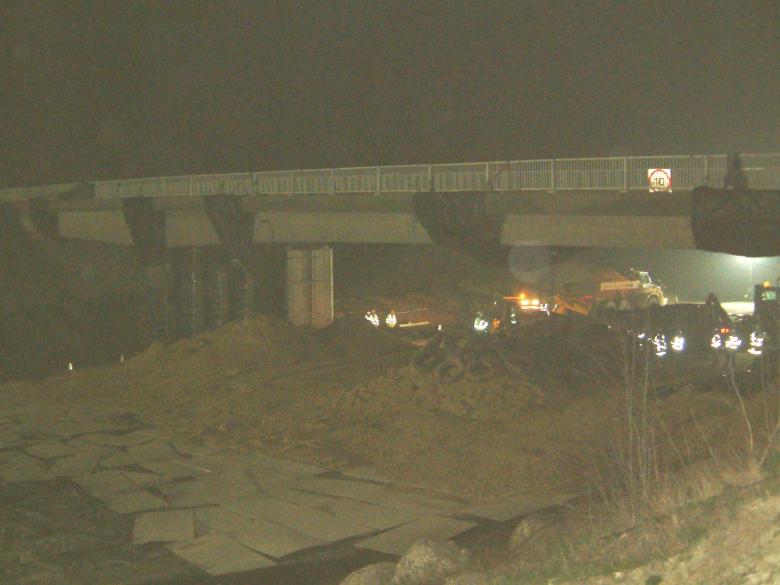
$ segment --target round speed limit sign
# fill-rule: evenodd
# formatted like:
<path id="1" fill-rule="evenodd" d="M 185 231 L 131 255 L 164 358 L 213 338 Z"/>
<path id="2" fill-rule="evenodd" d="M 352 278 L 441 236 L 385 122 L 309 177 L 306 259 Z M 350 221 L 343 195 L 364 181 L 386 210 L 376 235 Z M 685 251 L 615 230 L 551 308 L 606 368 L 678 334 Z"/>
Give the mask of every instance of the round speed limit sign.
<path id="1" fill-rule="evenodd" d="M 647 173 L 648 183 L 649 192 L 670 192 L 672 187 L 672 180 L 671 169 L 663 169 L 657 168 L 655 169 L 648 169 Z"/>

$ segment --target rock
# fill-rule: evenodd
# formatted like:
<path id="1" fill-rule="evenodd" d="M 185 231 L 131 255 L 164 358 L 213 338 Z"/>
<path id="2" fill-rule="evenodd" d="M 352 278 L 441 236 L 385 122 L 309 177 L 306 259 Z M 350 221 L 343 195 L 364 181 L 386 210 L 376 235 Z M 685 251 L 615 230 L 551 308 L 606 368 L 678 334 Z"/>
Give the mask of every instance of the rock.
<path id="1" fill-rule="evenodd" d="M 553 521 L 540 515 L 531 515 L 522 519 L 514 530 L 510 539 L 510 548 L 516 549 L 523 546 L 535 535 L 541 530 Z"/>
<path id="2" fill-rule="evenodd" d="M 395 570 L 393 585 L 432 585 L 438 583 L 461 570 L 468 563 L 468 554 L 451 541 L 442 542 L 425 539 L 421 539 L 411 546 L 398 563 Z"/>
<path id="3" fill-rule="evenodd" d="M 350 574 L 342 581 L 340 585 L 392 585 L 392 581 L 395 569 L 395 564 L 388 562 L 382 562 L 366 566 Z"/>
<path id="4" fill-rule="evenodd" d="M 448 578 L 443 585 L 488 585 L 490 582 L 488 577 L 489 576 L 475 573 L 468 573 Z"/>

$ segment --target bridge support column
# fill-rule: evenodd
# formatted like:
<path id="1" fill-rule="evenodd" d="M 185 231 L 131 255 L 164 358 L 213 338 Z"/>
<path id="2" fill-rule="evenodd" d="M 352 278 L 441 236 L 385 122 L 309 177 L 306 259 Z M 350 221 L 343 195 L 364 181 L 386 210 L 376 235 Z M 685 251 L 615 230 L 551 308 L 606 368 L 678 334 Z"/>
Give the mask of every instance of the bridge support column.
<path id="1" fill-rule="evenodd" d="M 170 259 L 166 239 L 166 217 L 164 212 L 155 209 L 151 198 L 122 198 L 122 211 L 138 257 L 145 269 L 151 336 L 154 341 L 165 341 L 171 339 L 175 334 L 177 322 L 175 295 L 172 291 L 173 280 L 170 267 Z"/>
<path id="2" fill-rule="evenodd" d="M 287 247 L 287 313 L 289 321 L 296 325 L 323 327 L 332 324 L 334 317 L 333 272 L 333 251 L 328 245 L 320 247 Z"/>
<path id="3" fill-rule="evenodd" d="M 230 319 L 242 319 L 255 310 L 254 296 L 255 290 L 251 267 L 254 224 L 255 218 L 254 213 L 247 213 L 242 208 L 240 197 L 232 195 L 214 195 L 205 198 L 205 209 L 211 223 L 220 241 L 226 250 L 229 261 L 226 275 L 229 294 L 228 302 Z"/>
<path id="4" fill-rule="evenodd" d="M 206 323 L 209 328 L 216 328 L 225 324 L 229 318 L 229 298 L 228 267 L 222 250 L 212 249 L 205 260 L 204 265 L 204 276 Z"/>
<path id="5" fill-rule="evenodd" d="M 153 341 L 166 341 L 172 338 L 176 329 L 176 305 L 171 294 L 171 276 L 169 266 L 165 265 L 149 266 L 145 268 L 147 287 L 147 299 L 149 310 L 150 333 Z"/>
<path id="6" fill-rule="evenodd" d="M 205 330 L 205 323 L 203 273 L 203 251 L 196 247 L 183 249 L 177 264 L 177 287 L 179 295 L 179 313 L 180 333 L 185 336 L 191 336 Z"/>

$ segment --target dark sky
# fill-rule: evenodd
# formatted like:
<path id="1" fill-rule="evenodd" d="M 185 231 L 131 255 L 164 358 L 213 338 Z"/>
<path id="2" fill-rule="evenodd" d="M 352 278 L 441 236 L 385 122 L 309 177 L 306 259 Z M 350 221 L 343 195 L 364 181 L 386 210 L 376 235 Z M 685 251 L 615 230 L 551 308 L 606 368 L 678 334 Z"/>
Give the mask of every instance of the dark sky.
<path id="1" fill-rule="evenodd" d="M 344 2 L 197 2 L 0 0 L 0 184 L 16 184 L 165 174 L 360 165 L 626 154 L 700 153 L 780 150 L 780 5 L 779 1 L 645 2 L 415 2 L 367 0 Z"/>

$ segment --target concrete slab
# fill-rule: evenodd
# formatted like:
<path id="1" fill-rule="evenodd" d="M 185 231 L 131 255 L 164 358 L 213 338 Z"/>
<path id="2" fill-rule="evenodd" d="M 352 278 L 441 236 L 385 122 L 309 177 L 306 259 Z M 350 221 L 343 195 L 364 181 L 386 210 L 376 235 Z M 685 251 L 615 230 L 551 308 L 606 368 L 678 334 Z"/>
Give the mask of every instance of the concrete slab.
<path id="1" fill-rule="evenodd" d="M 195 530 L 194 515 L 192 510 L 177 510 L 173 511 L 147 512 L 139 515 L 134 519 L 133 536 L 133 543 L 138 544 L 153 542 L 185 542 L 195 540 Z"/>
<path id="2" fill-rule="evenodd" d="M 155 440 L 149 443 L 129 446 L 127 448 L 128 454 L 133 457 L 139 462 L 170 460 L 179 456 L 169 443 Z"/>
<path id="3" fill-rule="evenodd" d="M 0 462 L 0 479 L 9 482 L 23 482 L 44 481 L 53 478 L 44 468 L 39 461 L 34 458 L 22 453 L 15 453 Z"/>
<path id="4" fill-rule="evenodd" d="M 342 497 L 365 501 L 374 501 L 378 493 L 384 490 L 385 486 L 381 484 L 350 480 L 332 479 L 328 479 L 316 477 L 310 477 L 297 480 L 289 484 L 294 488 L 315 493 L 338 497 Z"/>
<path id="5" fill-rule="evenodd" d="M 107 504 L 114 511 L 121 514 L 130 514 L 140 512 L 165 508 L 168 504 L 160 498 L 146 491 L 140 490 L 128 492 L 95 494 L 96 496 Z"/>
<path id="6" fill-rule="evenodd" d="M 326 472 L 327 470 L 318 466 L 296 461 L 270 457 L 254 452 L 236 454 L 235 460 L 241 462 L 250 470 L 258 476 L 263 476 L 295 478 L 317 475 Z"/>
<path id="7" fill-rule="evenodd" d="M 167 461 L 146 461 L 139 464 L 140 466 L 169 480 L 191 478 L 212 473 L 198 466 L 192 465 L 185 459 L 174 459 Z"/>
<path id="8" fill-rule="evenodd" d="M 176 555 L 188 562 L 200 567 L 209 573 L 216 576 L 258 569 L 275 565 L 274 561 L 244 546 L 238 542 L 222 534 L 209 534 L 197 539 L 191 543 L 171 545 L 170 549 Z"/>
<path id="9" fill-rule="evenodd" d="M 234 471 L 242 471 L 246 469 L 246 464 L 236 458 L 233 454 L 221 452 L 211 453 L 206 455 L 194 456 L 188 459 L 189 463 L 198 468 L 211 473 Z"/>
<path id="10" fill-rule="evenodd" d="M 280 558 L 298 551 L 328 544 L 324 541 L 310 537 L 274 522 L 259 520 L 252 520 L 220 507 L 202 508 L 196 511 L 196 519 L 215 532 L 230 533 L 240 542 L 252 549 L 275 558 Z"/>
<path id="11" fill-rule="evenodd" d="M 418 516 L 412 512 L 388 508 L 348 499 L 336 499 L 319 507 L 320 510 L 331 513 L 338 518 L 355 522 L 379 530 L 386 530 L 415 520 Z"/>
<path id="12" fill-rule="evenodd" d="M 144 488 L 156 485 L 164 481 L 164 478 L 153 473 L 140 472 L 134 471 L 125 471 L 121 471 L 135 486 Z"/>
<path id="13" fill-rule="evenodd" d="M 273 498 L 251 496 L 227 502 L 220 502 L 220 505 L 238 514 L 257 520 L 266 520 L 281 524 L 293 530 L 316 539 L 331 542 L 337 541 L 373 532 L 373 528 L 309 507 L 294 504 Z"/>
<path id="14" fill-rule="evenodd" d="M 209 454 L 214 451 L 204 443 L 190 439 L 174 438 L 171 442 L 173 446 L 180 454 L 190 456 L 201 456 Z"/>
<path id="15" fill-rule="evenodd" d="M 413 543 L 422 538 L 429 538 L 435 540 L 448 540 L 475 526 L 476 524 L 444 517 L 430 516 L 414 521 L 357 543 L 356 546 L 389 554 L 401 556 Z"/>
<path id="16" fill-rule="evenodd" d="M 382 474 L 381 472 L 374 468 L 369 466 L 356 466 L 340 470 L 341 474 L 347 478 L 371 481 L 388 484 L 393 483 L 393 480 Z"/>
<path id="17" fill-rule="evenodd" d="M 133 491 L 138 488 L 121 470 L 107 470 L 85 475 L 76 479 L 75 482 L 92 495 L 117 493 Z"/>
<path id="18" fill-rule="evenodd" d="M 125 447 L 141 445 L 153 441 L 155 437 L 136 431 L 128 433 L 120 434 L 99 433 L 89 434 L 79 438 L 94 444 L 118 447 Z"/>
<path id="19" fill-rule="evenodd" d="M 361 500 L 385 507 L 407 510 L 421 516 L 450 514 L 464 507 L 466 503 L 462 501 L 450 500 L 419 492 L 404 489 L 400 486 L 389 486 L 374 494 L 368 493 Z"/>
<path id="20" fill-rule="evenodd" d="M 136 459 L 124 451 L 120 451 L 106 457 L 100 461 L 101 466 L 111 469 L 121 467 L 129 467 L 137 464 Z"/>
<path id="21" fill-rule="evenodd" d="M 273 498 L 277 498 L 292 503 L 317 508 L 333 502 L 337 498 L 330 496 L 295 489 L 284 483 L 276 483 L 259 480 L 260 487 L 264 494 Z"/>
<path id="22" fill-rule="evenodd" d="M 541 496 L 530 496 L 526 494 L 509 497 L 493 504 L 471 506 L 461 510 L 460 513 L 501 522 L 525 516 L 533 512 L 541 510 L 562 504 L 577 496 L 570 494 L 552 494 Z"/>
<path id="23" fill-rule="evenodd" d="M 52 476 L 59 477 L 77 477 L 91 474 L 97 466 L 101 456 L 97 453 L 77 453 L 74 455 L 57 459 L 48 471 Z"/>
<path id="24" fill-rule="evenodd" d="M 212 504 L 218 504 L 224 501 L 229 501 L 249 495 L 260 493 L 258 488 L 243 472 L 228 472 L 209 475 L 200 476 L 191 481 L 169 483 L 158 486 L 159 490 L 172 505 L 183 507 L 191 507 Z"/>
<path id="25" fill-rule="evenodd" d="M 59 457 L 66 456 L 74 454 L 74 449 L 70 446 L 62 442 L 50 440 L 38 443 L 25 447 L 24 450 L 31 455 L 32 455 L 41 459 L 53 459 Z"/>

